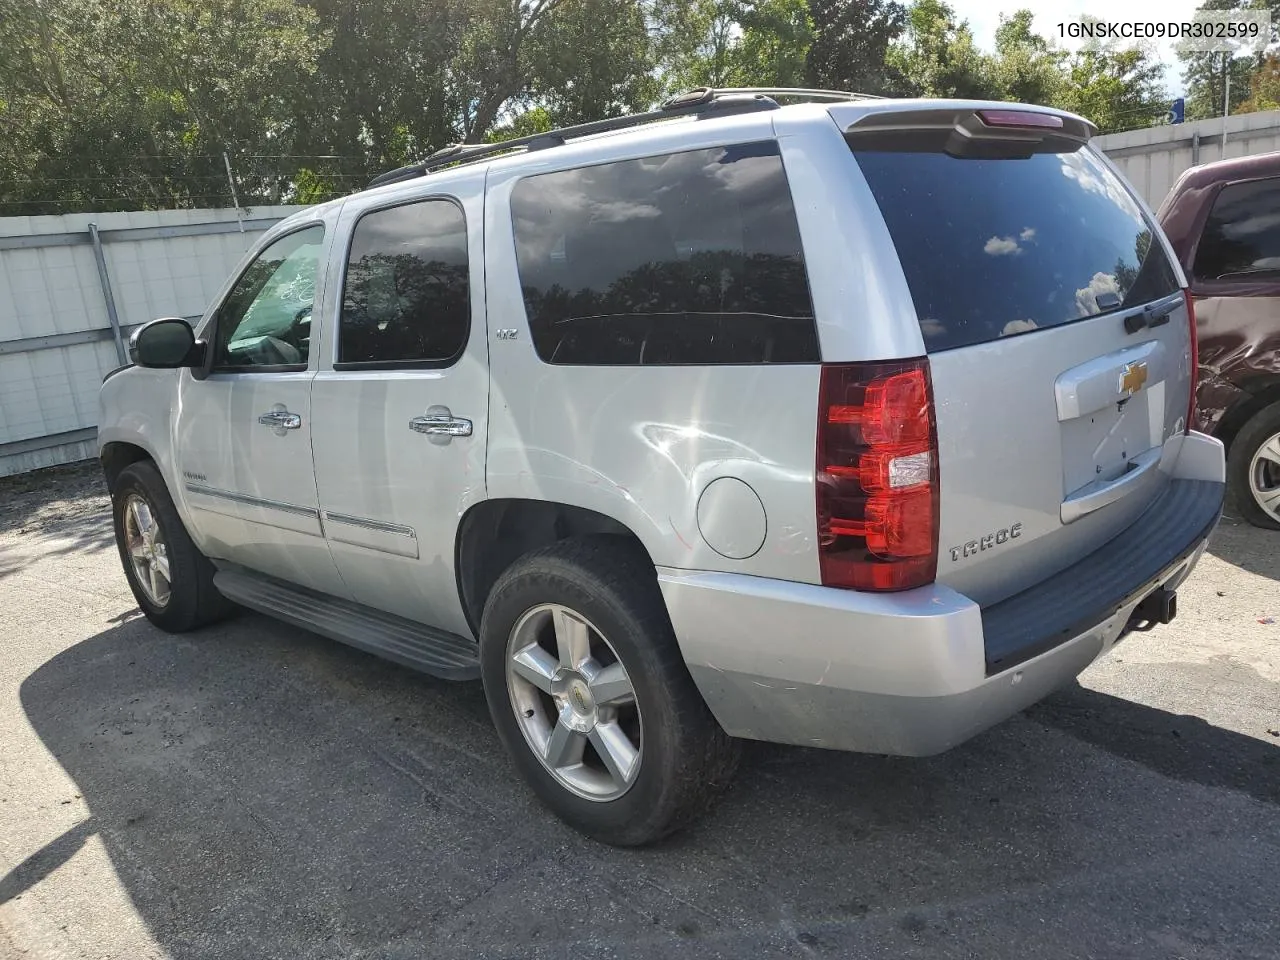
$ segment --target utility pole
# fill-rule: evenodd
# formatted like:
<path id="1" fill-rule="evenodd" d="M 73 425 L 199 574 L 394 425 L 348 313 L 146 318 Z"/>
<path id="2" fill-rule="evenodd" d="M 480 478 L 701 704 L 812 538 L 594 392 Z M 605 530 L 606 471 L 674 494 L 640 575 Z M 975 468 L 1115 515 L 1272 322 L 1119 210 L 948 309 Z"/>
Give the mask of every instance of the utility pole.
<path id="1" fill-rule="evenodd" d="M 1230 99 L 1230 74 L 1231 56 L 1228 50 L 1223 52 L 1224 69 L 1224 103 L 1221 138 L 1221 158 L 1226 159 L 1227 131 L 1227 118 L 1229 113 Z"/>
<path id="2" fill-rule="evenodd" d="M 229 158 L 228 153 L 223 151 L 222 156 L 224 160 L 230 190 L 237 215 L 239 225 L 239 229 L 242 234 L 245 230 L 244 225 L 243 212 L 239 204 L 232 169 Z"/>

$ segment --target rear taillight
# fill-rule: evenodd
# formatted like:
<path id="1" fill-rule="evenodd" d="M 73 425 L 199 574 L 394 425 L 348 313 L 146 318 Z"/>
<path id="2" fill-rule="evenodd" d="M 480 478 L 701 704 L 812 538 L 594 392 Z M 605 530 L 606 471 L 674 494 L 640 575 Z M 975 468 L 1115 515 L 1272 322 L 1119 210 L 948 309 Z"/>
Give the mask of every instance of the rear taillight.
<path id="1" fill-rule="evenodd" d="M 1186 432 L 1190 433 L 1195 427 L 1197 407 L 1198 369 L 1198 332 L 1193 298 L 1188 290 L 1184 290 L 1189 327 L 1190 377 L 1190 394 L 1186 424 Z"/>
<path id="2" fill-rule="evenodd" d="M 878 591 L 904 590 L 932 582 L 936 575 L 939 502 L 938 459 L 931 384 L 927 358 L 891 362 L 824 366 L 821 377 L 816 471 L 817 511 L 821 576 L 823 585 Z"/>

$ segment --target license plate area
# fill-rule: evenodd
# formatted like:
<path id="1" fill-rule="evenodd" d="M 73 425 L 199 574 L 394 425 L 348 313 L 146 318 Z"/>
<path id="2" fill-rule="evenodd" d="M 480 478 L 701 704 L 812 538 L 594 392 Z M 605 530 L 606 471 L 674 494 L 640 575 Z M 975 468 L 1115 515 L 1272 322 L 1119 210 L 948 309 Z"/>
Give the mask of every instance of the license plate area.
<path id="1" fill-rule="evenodd" d="M 1088 485 L 1111 482 L 1138 468 L 1143 455 L 1162 445 L 1166 407 L 1166 367 L 1164 346 L 1158 341 L 1148 341 L 1089 361 L 1063 372 L 1054 383 L 1062 447 L 1063 497 L 1067 497 Z"/>

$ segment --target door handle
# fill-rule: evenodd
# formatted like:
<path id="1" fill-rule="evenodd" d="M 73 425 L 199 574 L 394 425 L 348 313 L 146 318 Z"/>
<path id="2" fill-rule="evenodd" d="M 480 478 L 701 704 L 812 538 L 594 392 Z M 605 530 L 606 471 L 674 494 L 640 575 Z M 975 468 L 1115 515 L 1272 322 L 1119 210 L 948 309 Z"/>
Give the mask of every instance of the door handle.
<path id="1" fill-rule="evenodd" d="M 263 425 L 269 426 L 277 430 L 288 430 L 299 429 L 302 421 L 300 416 L 286 411 L 272 411 L 258 416 L 258 422 Z"/>
<path id="2" fill-rule="evenodd" d="M 457 418 L 450 415 L 426 415 L 412 418 L 409 422 L 409 427 L 412 431 L 433 436 L 455 437 L 472 436 L 473 424 L 469 419 Z"/>

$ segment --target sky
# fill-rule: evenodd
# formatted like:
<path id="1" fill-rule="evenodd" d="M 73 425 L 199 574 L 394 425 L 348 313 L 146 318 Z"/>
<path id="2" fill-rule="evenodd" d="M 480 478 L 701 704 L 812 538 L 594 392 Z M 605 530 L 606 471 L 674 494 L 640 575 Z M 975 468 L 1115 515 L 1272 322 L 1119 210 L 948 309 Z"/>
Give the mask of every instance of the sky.
<path id="1" fill-rule="evenodd" d="M 1114 22 L 1180 21 L 1189 18 L 1199 5 L 1201 0 L 1051 0 L 949 0 L 959 17 L 968 20 L 978 43 L 987 50 L 994 46 L 994 32 L 999 22 L 999 13 L 1010 13 L 1019 8 L 1031 9 L 1035 15 L 1035 31 L 1071 50 L 1080 43 L 1060 36 L 1058 24 L 1076 20 L 1083 14 Z M 1184 93 L 1180 64 L 1167 42 L 1157 49 L 1165 66 L 1165 82 L 1172 96 Z"/>

